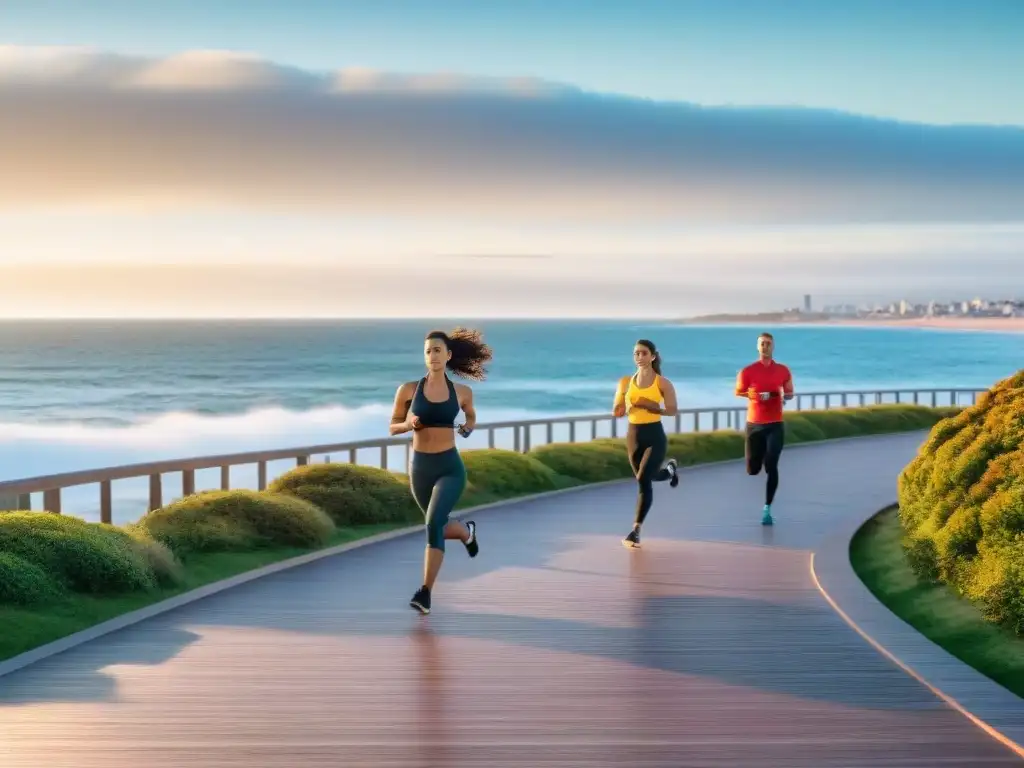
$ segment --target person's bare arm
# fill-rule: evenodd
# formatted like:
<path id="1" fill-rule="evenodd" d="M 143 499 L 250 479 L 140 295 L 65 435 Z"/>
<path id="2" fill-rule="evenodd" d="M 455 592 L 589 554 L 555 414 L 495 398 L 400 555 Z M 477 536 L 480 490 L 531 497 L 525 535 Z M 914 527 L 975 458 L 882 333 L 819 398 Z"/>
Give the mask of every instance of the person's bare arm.
<path id="1" fill-rule="evenodd" d="M 662 377 L 663 388 L 664 407 L 659 410 L 662 415 L 673 416 L 678 413 L 678 405 L 676 392 L 673 385 L 670 380 Z"/>
<path id="2" fill-rule="evenodd" d="M 473 398 L 473 393 L 471 387 L 460 384 L 456 384 L 459 396 L 460 405 L 465 415 L 464 423 L 458 428 L 463 437 L 468 437 L 471 432 L 475 429 L 477 418 Z"/>
<path id="3" fill-rule="evenodd" d="M 626 414 L 625 394 L 629 377 L 623 377 L 619 382 L 616 390 L 613 402 L 613 414 L 616 418 L 620 418 Z"/>
<path id="4" fill-rule="evenodd" d="M 791 373 L 785 383 L 782 389 L 782 393 L 781 394 L 785 401 L 793 400 L 794 394 L 794 385 Z"/>
<path id="5" fill-rule="evenodd" d="M 398 386 L 395 397 L 390 427 L 390 435 L 395 436 L 417 429 L 416 416 L 410 417 L 409 412 L 412 396 L 414 392 L 414 386 L 410 381 Z"/>

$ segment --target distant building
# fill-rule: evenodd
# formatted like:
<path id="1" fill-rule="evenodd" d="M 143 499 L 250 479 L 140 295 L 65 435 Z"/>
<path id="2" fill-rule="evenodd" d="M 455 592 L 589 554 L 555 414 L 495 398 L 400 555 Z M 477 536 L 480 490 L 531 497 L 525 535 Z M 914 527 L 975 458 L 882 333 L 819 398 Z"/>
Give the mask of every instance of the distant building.
<path id="1" fill-rule="evenodd" d="M 812 310 L 812 298 L 810 294 L 804 294 L 804 312 L 810 313 Z"/>

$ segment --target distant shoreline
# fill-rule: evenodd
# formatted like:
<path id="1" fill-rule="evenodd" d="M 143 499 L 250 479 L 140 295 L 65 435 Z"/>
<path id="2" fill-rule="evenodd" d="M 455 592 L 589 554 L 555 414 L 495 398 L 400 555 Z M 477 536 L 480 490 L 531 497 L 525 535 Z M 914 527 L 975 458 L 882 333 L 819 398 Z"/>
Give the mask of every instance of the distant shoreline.
<path id="1" fill-rule="evenodd" d="M 1024 317 L 950 317 L 946 316 L 903 318 L 879 318 L 875 319 L 863 318 L 797 317 L 772 313 L 761 316 L 714 316 L 703 318 L 695 318 L 678 321 L 683 325 L 701 326 L 714 325 L 745 325 L 761 323 L 767 325 L 863 327 L 905 328 L 1020 333 L 1024 333 Z"/>

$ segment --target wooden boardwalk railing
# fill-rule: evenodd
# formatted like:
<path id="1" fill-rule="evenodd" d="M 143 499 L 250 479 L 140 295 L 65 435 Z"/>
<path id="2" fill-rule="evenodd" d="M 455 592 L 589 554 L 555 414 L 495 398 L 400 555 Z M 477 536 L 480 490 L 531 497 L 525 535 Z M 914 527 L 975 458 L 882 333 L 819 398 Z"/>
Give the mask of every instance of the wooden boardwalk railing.
<path id="1" fill-rule="evenodd" d="M 256 466 L 256 487 L 262 491 L 268 484 L 268 464 L 277 461 L 294 462 L 295 466 L 306 465 L 316 456 L 346 455 L 349 463 L 360 463 L 360 451 L 369 451 L 380 458 L 369 465 L 386 469 L 390 467 L 389 448 L 404 448 L 406 463 L 411 443 L 409 437 L 388 437 L 358 441 L 166 460 L 62 473 L 0 482 L 0 509 L 33 510 L 33 494 L 42 494 L 42 511 L 61 514 L 64 489 L 86 485 L 99 485 L 99 518 L 101 522 L 113 522 L 113 481 L 148 478 L 148 510 L 157 509 L 165 504 L 164 475 L 181 473 L 181 497 L 196 493 L 196 471 L 219 470 L 221 489 L 230 490 L 232 467 Z M 795 398 L 796 410 L 819 410 L 819 402 L 825 409 L 887 403 L 909 403 L 936 406 L 973 404 L 986 387 L 928 389 L 868 390 L 800 393 Z M 556 431 L 566 432 L 565 441 L 578 442 L 578 425 L 588 426 L 588 439 L 598 438 L 600 426 L 608 422 L 611 437 L 619 436 L 620 420 L 607 413 L 478 424 L 474 436 L 486 434 L 488 448 L 498 447 L 497 438 L 511 432 L 511 449 L 526 453 L 534 443 L 534 429 L 543 429 L 543 445 L 556 441 Z M 676 433 L 695 431 L 743 428 L 746 408 L 738 398 L 733 406 L 682 409 L 674 417 L 666 417 L 666 428 Z"/>

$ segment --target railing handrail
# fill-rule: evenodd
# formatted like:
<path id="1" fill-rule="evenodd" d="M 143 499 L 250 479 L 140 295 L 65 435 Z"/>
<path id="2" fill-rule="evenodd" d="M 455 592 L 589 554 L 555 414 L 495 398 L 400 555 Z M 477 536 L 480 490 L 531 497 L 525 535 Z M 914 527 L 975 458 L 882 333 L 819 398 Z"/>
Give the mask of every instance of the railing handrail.
<path id="1" fill-rule="evenodd" d="M 186 471 L 193 471 L 291 459 L 315 455 L 371 448 L 384 448 L 405 445 L 411 441 L 411 436 L 396 436 L 318 445 L 161 460 L 14 479 L 0 482 L 0 494 L 7 495 L 36 493 L 82 485 Z M 616 417 L 608 412 L 596 414 L 569 415 L 525 420 L 515 420 L 477 424 L 476 431 L 586 422 L 616 421 Z M 873 395 L 910 392 L 921 394 L 943 393 L 958 394 L 983 392 L 988 387 L 968 388 L 933 388 L 921 389 L 899 387 L 883 389 L 807 392 L 796 392 L 798 398 Z M 746 410 L 745 404 L 678 409 L 678 416 Z"/>

